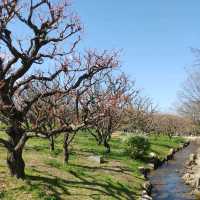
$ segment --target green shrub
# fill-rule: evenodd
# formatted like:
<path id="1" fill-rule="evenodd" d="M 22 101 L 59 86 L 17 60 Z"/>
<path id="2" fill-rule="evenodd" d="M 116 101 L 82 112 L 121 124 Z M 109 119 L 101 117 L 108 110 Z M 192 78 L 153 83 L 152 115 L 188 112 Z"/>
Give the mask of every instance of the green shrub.
<path id="1" fill-rule="evenodd" d="M 3 191 L 1 192 L 0 193 L 0 199 L 3 199 L 5 196 L 5 192 Z"/>
<path id="2" fill-rule="evenodd" d="M 126 152 L 130 157 L 134 159 L 141 158 L 144 156 L 149 149 L 150 148 L 150 144 L 148 138 L 141 136 L 130 136 L 126 138 L 124 142 L 125 144 L 125 148 Z"/>

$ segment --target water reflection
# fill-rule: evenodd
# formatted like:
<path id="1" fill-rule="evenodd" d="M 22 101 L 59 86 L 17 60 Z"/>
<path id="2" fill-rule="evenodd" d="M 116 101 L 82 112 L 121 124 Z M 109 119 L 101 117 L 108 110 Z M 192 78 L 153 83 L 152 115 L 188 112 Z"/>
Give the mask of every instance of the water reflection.
<path id="1" fill-rule="evenodd" d="M 154 200 L 193 200 L 196 198 L 190 194 L 191 190 L 190 186 L 186 185 L 183 181 L 181 177 L 182 177 L 184 168 L 184 164 L 186 161 L 189 155 L 190 154 L 195 152 L 197 148 L 197 144 L 193 143 L 186 148 L 175 155 L 174 160 L 170 161 L 169 162 L 164 164 L 162 167 L 151 173 L 150 178 L 150 180 L 154 186 L 152 192 L 152 196 Z"/>

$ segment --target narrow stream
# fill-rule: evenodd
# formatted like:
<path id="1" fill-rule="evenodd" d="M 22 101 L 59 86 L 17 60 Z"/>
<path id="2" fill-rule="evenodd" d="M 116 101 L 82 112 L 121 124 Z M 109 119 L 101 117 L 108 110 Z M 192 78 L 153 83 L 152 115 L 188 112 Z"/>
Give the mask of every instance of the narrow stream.
<path id="1" fill-rule="evenodd" d="M 182 177 L 184 169 L 184 165 L 189 156 L 189 154 L 194 153 L 197 149 L 197 144 L 193 143 L 191 143 L 188 147 L 180 151 L 175 154 L 174 160 L 170 161 L 166 163 L 160 168 L 155 171 L 152 172 L 149 176 L 149 178 L 153 186 L 152 195 L 153 200 L 194 200 L 195 198 L 190 194 L 191 190 L 191 187 L 185 184 L 184 183 L 181 177 Z"/>

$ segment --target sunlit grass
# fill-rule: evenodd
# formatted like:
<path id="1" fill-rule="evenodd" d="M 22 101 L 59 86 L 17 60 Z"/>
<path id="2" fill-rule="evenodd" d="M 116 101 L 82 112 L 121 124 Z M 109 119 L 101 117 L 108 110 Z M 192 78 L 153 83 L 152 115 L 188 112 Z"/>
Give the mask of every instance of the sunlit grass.
<path id="1" fill-rule="evenodd" d="M 26 162 L 26 172 L 27 176 L 25 181 L 17 180 L 9 176 L 5 161 L 6 157 L 6 151 L 0 146 L 0 199 L 11 200 L 39 199 L 43 200 L 78 199 L 82 200 L 93 199 L 106 199 L 110 200 L 119 199 L 138 199 L 141 192 L 141 184 L 145 181 L 138 171 L 138 167 L 142 165 L 146 165 L 145 161 L 141 160 L 133 160 L 125 153 L 123 143 L 120 138 L 116 138 L 111 141 L 111 154 L 105 154 L 105 150 L 103 146 L 97 144 L 94 138 L 85 132 L 81 132 L 76 137 L 71 148 L 71 154 L 68 166 L 63 164 L 63 156 L 62 143 L 63 137 L 56 138 L 56 143 L 55 152 L 50 152 L 49 147 L 48 140 L 35 139 L 28 141 L 24 154 L 24 158 Z M 170 139 L 164 135 L 157 138 L 151 135 L 150 139 L 151 147 L 150 151 L 156 152 L 160 157 L 164 157 L 168 152 L 170 148 L 178 147 L 183 140 L 179 138 Z M 106 161 L 106 162 L 100 165 L 88 159 L 89 155 L 103 155 Z"/>

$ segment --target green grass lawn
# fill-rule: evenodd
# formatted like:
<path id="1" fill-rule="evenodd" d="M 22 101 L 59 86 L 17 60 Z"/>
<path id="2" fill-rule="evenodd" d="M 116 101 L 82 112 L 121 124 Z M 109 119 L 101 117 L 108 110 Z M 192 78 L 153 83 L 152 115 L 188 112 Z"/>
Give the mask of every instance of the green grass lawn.
<path id="1" fill-rule="evenodd" d="M 56 149 L 54 153 L 49 152 L 48 141 L 35 139 L 28 141 L 24 154 L 24 158 L 26 162 L 26 172 L 27 176 L 25 181 L 13 179 L 9 176 L 5 161 L 6 157 L 6 152 L 0 145 L 0 199 L 11 200 L 37 200 L 62 200 L 67 199 L 87 200 L 91 199 L 98 200 L 112 200 L 116 199 L 120 200 L 125 199 L 138 199 L 141 192 L 141 186 L 144 181 L 144 179 L 137 170 L 139 166 L 148 164 L 141 160 L 133 160 L 123 152 L 124 150 L 122 140 L 119 138 L 112 139 L 111 143 L 111 152 L 109 155 L 105 155 L 106 162 L 100 165 L 88 159 L 89 155 L 103 155 L 104 153 L 104 147 L 97 145 L 95 139 L 85 132 L 82 132 L 77 135 L 71 149 L 71 155 L 69 165 L 63 165 L 62 146 L 62 139 L 60 136 L 56 142 Z M 178 147 L 183 140 L 180 138 L 174 138 L 170 140 L 168 137 L 164 136 L 155 137 L 151 136 L 150 138 L 151 148 L 150 152 L 155 152 L 161 157 L 163 157 L 168 153 L 170 148 Z"/>

